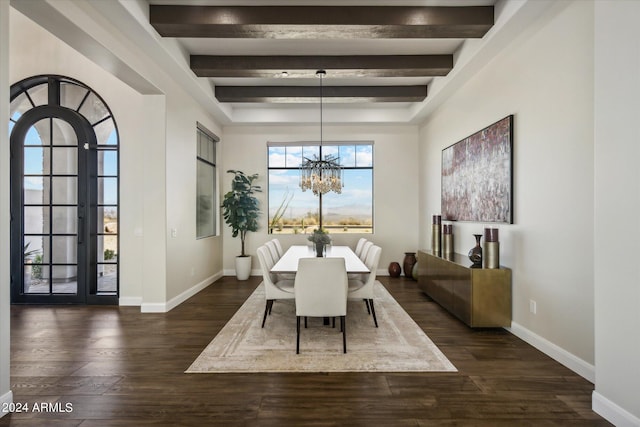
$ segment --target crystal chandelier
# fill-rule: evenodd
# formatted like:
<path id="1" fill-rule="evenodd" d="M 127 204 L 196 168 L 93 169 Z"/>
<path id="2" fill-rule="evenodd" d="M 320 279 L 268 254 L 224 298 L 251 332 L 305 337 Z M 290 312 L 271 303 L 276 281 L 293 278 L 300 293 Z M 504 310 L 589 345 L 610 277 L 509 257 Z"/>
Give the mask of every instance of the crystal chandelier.
<path id="1" fill-rule="evenodd" d="M 300 168 L 300 188 L 304 191 L 311 189 L 314 195 L 321 195 L 333 190 L 336 194 L 341 194 L 343 185 L 343 170 L 340 164 L 338 156 L 328 155 L 323 159 L 316 156 L 312 159 L 304 157 L 303 161 Z M 323 137 L 322 133 L 323 117 L 322 103 L 323 99 L 322 86 L 322 79 L 327 75 L 323 69 L 316 72 L 316 76 L 320 78 L 320 153 L 322 153 L 322 147 Z"/>

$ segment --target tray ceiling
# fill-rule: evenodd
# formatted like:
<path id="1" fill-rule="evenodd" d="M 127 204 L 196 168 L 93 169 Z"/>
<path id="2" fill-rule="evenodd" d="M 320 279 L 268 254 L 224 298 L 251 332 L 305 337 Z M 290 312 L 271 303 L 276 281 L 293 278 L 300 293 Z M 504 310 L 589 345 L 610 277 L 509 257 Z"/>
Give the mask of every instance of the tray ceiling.
<path id="1" fill-rule="evenodd" d="M 329 102 L 362 102 L 413 103 L 423 101 L 428 95 L 428 85 L 436 78 L 447 75 L 454 68 L 456 52 L 466 39 L 481 39 L 494 24 L 494 0 L 409 1 L 392 3 L 377 1 L 287 1 L 271 2 L 246 1 L 240 2 L 151 0 L 149 24 L 164 38 L 176 40 L 189 58 L 191 70 L 200 79 L 207 79 L 213 87 L 217 101 L 235 106 L 250 105 L 254 103 L 291 103 L 318 102 L 319 85 L 315 75 L 320 68 L 327 71 L 322 94 Z"/>

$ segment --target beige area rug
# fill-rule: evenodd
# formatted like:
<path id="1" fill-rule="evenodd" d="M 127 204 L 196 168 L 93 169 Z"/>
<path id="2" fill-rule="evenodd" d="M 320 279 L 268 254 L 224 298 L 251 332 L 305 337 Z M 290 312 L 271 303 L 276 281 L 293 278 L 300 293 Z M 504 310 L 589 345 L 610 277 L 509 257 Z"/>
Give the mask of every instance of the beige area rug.
<path id="1" fill-rule="evenodd" d="M 264 288 L 261 284 L 188 369 L 185 373 L 304 372 L 393 372 L 457 371 L 453 365 L 402 308 L 382 285 L 377 284 L 375 290 L 375 306 L 379 327 L 375 328 L 373 318 L 368 315 L 364 301 L 349 301 L 346 320 L 347 338 L 347 354 L 342 353 L 342 337 L 337 319 L 336 328 L 324 326 L 322 318 L 309 318 L 307 330 L 301 320 L 300 354 L 295 353 L 296 341 L 296 321 L 294 300 L 281 300 L 275 302 L 263 329 L 261 325 L 265 303 Z"/>

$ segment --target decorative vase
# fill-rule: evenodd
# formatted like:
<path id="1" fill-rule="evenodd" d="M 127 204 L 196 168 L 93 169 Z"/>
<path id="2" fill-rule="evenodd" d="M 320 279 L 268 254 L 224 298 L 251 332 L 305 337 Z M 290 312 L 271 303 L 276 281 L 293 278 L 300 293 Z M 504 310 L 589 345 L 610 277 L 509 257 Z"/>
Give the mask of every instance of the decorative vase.
<path id="1" fill-rule="evenodd" d="M 403 262 L 403 269 L 405 277 L 412 278 L 412 273 L 413 267 L 417 262 L 417 260 L 415 256 L 415 252 L 405 252 L 405 256 Z"/>
<path id="2" fill-rule="evenodd" d="M 401 267 L 399 263 L 397 262 L 391 262 L 388 268 L 389 274 L 392 277 L 396 278 L 400 276 L 401 272 Z"/>
<path id="3" fill-rule="evenodd" d="M 498 235 L 498 228 L 485 228 L 485 232 L 484 265 L 485 268 L 494 269 L 500 268 L 500 255 Z"/>
<path id="4" fill-rule="evenodd" d="M 413 265 L 412 272 L 412 278 L 417 281 L 418 280 L 419 270 L 419 264 L 417 263 Z"/>
<path id="5" fill-rule="evenodd" d="M 482 251 L 481 242 L 482 234 L 474 234 L 476 241 L 476 245 L 470 250 L 468 254 L 469 258 L 472 262 L 474 267 L 482 267 Z"/>
<path id="6" fill-rule="evenodd" d="M 449 260 L 454 252 L 454 245 L 452 228 L 452 224 L 444 224 L 443 227 L 443 237 L 442 241 L 443 251 L 443 256 Z"/>
<path id="7" fill-rule="evenodd" d="M 433 215 L 432 222 L 432 239 L 431 246 L 433 255 L 437 256 L 441 256 L 441 234 L 442 230 L 441 221 L 441 215 Z"/>
<path id="8" fill-rule="evenodd" d="M 317 243 L 315 244 L 316 252 L 316 256 L 319 257 L 323 257 L 325 245 L 321 243 Z"/>

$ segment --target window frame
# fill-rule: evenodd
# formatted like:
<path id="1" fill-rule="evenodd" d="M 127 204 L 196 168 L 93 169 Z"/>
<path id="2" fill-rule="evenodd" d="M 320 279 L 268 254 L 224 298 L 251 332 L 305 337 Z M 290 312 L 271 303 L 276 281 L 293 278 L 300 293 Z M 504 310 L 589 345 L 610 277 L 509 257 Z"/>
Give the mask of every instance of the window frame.
<path id="1" fill-rule="evenodd" d="M 299 172 L 300 166 L 287 166 L 286 159 L 284 166 L 271 166 L 270 161 L 270 150 L 273 148 L 284 148 L 285 157 L 288 157 L 287 148 L 300 147 L 301 151 L 301 156 L 306 157 L 309 152 L 317 152 L 318 156 L 322 158 L 329 154 L 336 154 L 335 151 L 339 153 L 342 147 L 354 147 L 354 155 L 353 166 L 343 166 L 343 171 L 358 170 L 370 170 L 371 174 L 370 178 L 371 182 L 371 224 L 362 230 L 354 231 L 350 231 L 351 234 L 373 234 L 375 229 L 374 210 L 374 169 L 375 165 L 374 152 L 374 141 L 332 141 L 328 142 L 310 141 L 282 142 L 267 142 L 267 212 L 266 218 L 268 234 L 281 234 L 274 231 L 276 230 L 271 228 L 271 212 L 270 199 L 271 185 L 270 180 L 272 171 L 281 170 L 290 171 L 294 170 Z M 341 226 L 334 225 L 328 226 L 321 221 L 323 214 L 323 197 L 320 195 L 315 197 L 317 201 L 317 211 L 322 227 L 339 234 L 343 234 L 343 231 L 338 231 Z M 370 147 L 371 157 L 370 163 L 365 166 L 358 166 L 357 159 L 358 159 L 357 146 L 365 146 Z M 317 147 L 317 150 L 313 149 L 309 150 L 310 147 Z M 328 148 L 332 148 L 323 152 L 323 148 Z M 345 188 L 348 186 L 348 181 L 346 181 Z M 344 228 L 351 228 L 345 224 Z"/>
<path id="2" fill-rule="evenodd" d="M 219 202 L 217 157 L 218 151 L 216 146 L 220 139 L 213 133 L 201 124 L 197 122 L 196 129 L 196 207 L 195 230 L 196 240 L 219 236 Z M 200 190 L 202 184 L 200 178 L 200 166 L 211 167 L 211 175 L 212 181 L 209 186 L 211 197 L 211 215 L 209 223 L 211 225 L 206 233 L 201 233 L 200 224 L 201 219 Z M 201 137 L 205 138 L 207 143 L 211 143 L 211 153 L 207 153 L 205 158 L 202 154 L 201 143 Z"/>

